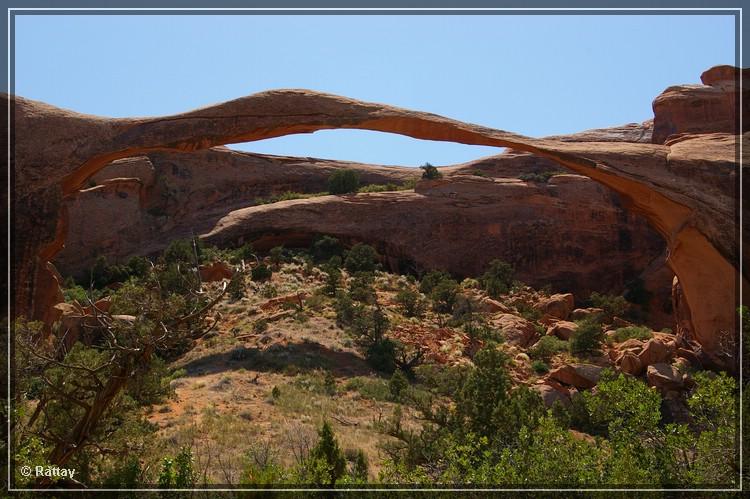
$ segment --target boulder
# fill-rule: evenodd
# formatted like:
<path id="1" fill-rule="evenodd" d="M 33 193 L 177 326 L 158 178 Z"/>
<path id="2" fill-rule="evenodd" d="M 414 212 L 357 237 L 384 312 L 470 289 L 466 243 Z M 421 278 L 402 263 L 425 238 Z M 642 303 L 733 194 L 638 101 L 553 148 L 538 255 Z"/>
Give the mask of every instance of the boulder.
<path id="1" fill-rule="evenodd" d="M 224 279 L 231 279 L 234 273 L 232 267 L 223 262 L 213 262 L 213 263 L 202 265 L 199 268 L 200 277 L 203 282 L 211 282 L 220 281 Z"/>
<path id="2" fill-rule="evenodd" d="M 617 362 L 618 366 L 621 372 L 632 375 L 636 376 L 640 375 L 643 371 L 643 367 L 639 358 L 639 357 L 629 352 L 624 352 Z"/>
<path id="3" fill-rule="evenodd" d="M 273 298 L 264 303 L 259 306 L 261 310 L 265 311 L 276 308 L 284 304 L 289 303 L 300 305 L 304 302 L 308 295 L 303 292 L 299 292 L 281 296 Z"/>
<path id="4" fill-rule="evenodd" d="M 570 319 L 575 320 L 579 320 L 584 319 L 588 317 L 599 315 L 604 313 L 603 309 L 594 307 L 588 308 L 581 308 L 573 310 L 570 315 Z"/>
<path id="5" fill-rule="evenodd" d="M 649 385 L 655 387 L 663 393 L 671 391 L 679 391 L 685 387 L 685 383 L 686 375 L 684 375 L 675 367 L 665 363 L 657 363 L 647 367 L 647 377 Z"/>
<path id="6" fill-rule="evenodd" d="M 487 297 L 483 297 L 483 298 L 479 300 L 477 308 L 479 312 L 490 313 L 495 313 L 499 312 L 506 313 L 512 312 L 510 308 L 498 301 Z"/>
<path id="7" fill-rule="evenodd" d="M 549 377 L 562 383 L 583 389 L 592 388 L 598 383 L 603 368 L 592 364 L 567 364 L 549 372 Z"/>
<path id="8" fill-rule="evenodd" d="M 524 318 L 511 314 L 503 313 L 493 318 L 491 323 L 501 331 L 507 343 L 525 348 L 536 342 L 540 335 L 533 324 Z"/>
<path id="9" fill-rule="evenodd" d="M 544 403 L 546 408 L 550 408 L 557 402 L 559 402 L 565 406 L 570 406 L 570 398 L 564 393 L 547 384 L 536 384 L 530 388 L 538 392 Z"/>
<path id="10" fill-rule="evenodd" d="M 579 326 L 575 323 L 567 321 L 558 321 L 547 329 L 547 335 L 553 335 L 563 340 L 569 340 L 578 327 Z"/>
<path id="11" fill-rule="evenodd" d="M 574 307 L 574 296 L 570 293 L 564 294 L 554 294 L 539 301 L 534 307 L 548 317 L 564 320 L 568 318 Z"/>
<path id="12" fill-rule="evenodd" d="M 668 360 L 674 353 L 674 348 L 670 348 L 670 345 L 656 338 L 652 338 L 646 342 L 644 348 L 638 355 L 639 359 L 644 367 L 658 363 L 662 363 Z"/>

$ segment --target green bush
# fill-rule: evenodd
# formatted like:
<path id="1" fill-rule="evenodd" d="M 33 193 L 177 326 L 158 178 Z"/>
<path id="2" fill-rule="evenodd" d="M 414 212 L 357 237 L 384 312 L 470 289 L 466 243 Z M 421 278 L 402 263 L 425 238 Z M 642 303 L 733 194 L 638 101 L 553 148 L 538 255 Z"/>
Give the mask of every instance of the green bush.
<path id="1" fill-rule="evenodd" d="M 259 264 L 259 265 L 255 267 L 251 270 L 251 274 L 252 280 L 257 282 L 261 282 L 269 280 L 272 276 L 273 272 L 267 265 L 263 264 Z"/>
<path id="2" fill-rule="evenodd" d="M 425 164 L 419 167 L 419 168 L 423 170 L 422 177 L 423 179 L 427 179 L 431 180 L 441 178 L 442 174 L 438 169 L 429 163 L 425 163 Z"/>
<path id="3" fill-rule="evenodd" d="M 538 374 L 543 374 L 548 372 L 549 371 L 549 367 L 544 361 L 538 360 L 536 360 L 532 362 L 531 366 L 534 371 Z"/>
<path id="4" fill-rule="evenodd" d="M 372 272 L 376 270 L 377 253 L 373 247 L 362 243 L 356 243 L 347 253 L 344 262 L 344 266 L 350 273 L 359 272 Z"/>
<path id="5" fill-rule="evenodd" d="M 545 361 L 549 361 L 553 356 L 564 351 L 568 350 L 568 343 L 552 335 L 545 335 L 532 346 L 529 350 L 529 354 L 532 358 Z"/>
<path id="6" fill-rule="evenodd" d="M 376 300 L 376 294 L 373 285 L 373 277 L 371 273 L 367 272 L 357 272 L 352 278 L 350 282 L 349 295 L 353 300 L 361 302 L 361 303 L 374 304 Z"/>
<path id="7" fill-rule="evenodd" d="M 479 279 L 480 284 L 490 297 L 497 298 L 501 295 L 508 292 L 513 282 L 514 269 L 513 266 L 501 260 L 496 259 L 491 261 L 488 269 Z"/>
<path id="8" fill-rule="evenodd" d="M 601 308 L 608 319 L 610 319 L 615 316 L 622 316 L 629 308 L 627 300 L 622 296 L 604 295 L 597 292 L 592 292 L 589 298 L 589 303 L 591 307 Z"/>
<path id="9" fill-rule="evenodd" d="M 328 189 L 331 194 L 337 195 L 356 192 L 359 186 L 359 173 L 353 170 L 347 169 L 338 170 L 331 174 L 328 180 Z"/>
<path id="10" fill-rule="evenodd" d="M 325 282 L 323 289 L 324 293 L 329 296 L 336 296 L 339 285 L 341 278 L 341 272 L 336 266 L 330 265 L 325 265 L 322 269 L 326 275 Z"/>
<path id="11" fill-rule="evenodd" d="M 346 470 L 346 461 L 344 456 L 330 426 L 326 420 L 319 431 L 319 440 L 315 447 L 310 451 L 309 460 L 313 466 L 309 467 L 316 470 L 323 470 L 323 474 L 314 478 L 316 483 L 320 485 L 333 486 L 337 480 L 343 476 Z M 316 464 L 321 464 L 324 466 L 316 466 Z"/>
<path id="12" fill-rule="evenodd" d="M 387 338 L 383 338 L 378 341 L 373 342 L 367 349 L 366 354 L 366 359 L 373 368 L 384 373 L 391 373 L 395 371 L 396 367 L 396 362 L 397 344 L 393 341 Z"/>
<path id="13" fill-rule="evenodd" d="M 277 267 L 284 262 L 284 248 L 281 246 L 277 246 L 272 248 L 269 252 L 269 257 L 272 264 Z"/>
<path id="14" fill-rule="evenodd" d="M 332 257 L 342 255 L 343 249 L 338 239 L 330 236 L 325 235 L 315 240 L 311 248 L 311 253 L 314 260 L 319 263 L 329 261 Z"/>
<path id="15" fill-rule="evenodd" d="M 409 317 L 423 317 L 425 305 L 424 301 L 419 293 L 409 288 L 403 288 L 396 294 L 396 300 L 404 316 Z"/>
<path id="16" fill-rule="evenodd" d="M 420 284 L 420 290 L 424 295 L 429 295 L 435 286 L 440 282 L 446 280 L 452 280 L 451 275 L 444 271 L 439 270 L 435 270 L 428 273 L 422 277 Z"/>
<path id="17" fill-rule="evenodd" d="M 619 328 L 615 331 L 614 340 L 619 343 L 631 339 L 646 340 L 652 338 L 653 334 L 650 328 L 642 326 L 631 326 Z"/>
<path id="18" fill-rule="evenodd" d="M 391 400 L 398 402 L 402 401 L 404 395 L 409 387 L 409 383 L 407 378 L 404 374 L 400 369 L 396 369 L 393 374 L 389 382 L 389 388 Z"/>
<path id="19" fill-rule="evenodd" d="M 588 352 L 593 352 L 599 350 L 604 339 L 603 329 L 601 325 L 592 319 L 585 319 L 577 322 L 578 327 L 569 340 L 569 346 L 570 352 L 574 354 Z"/>
<path id="20" fill-rule="evenodd" d="M 545 172 L 527 173 L 522 174 L 517 177 L 521 180 L 529 182 L 547 183 L 552 176 L 565 172 L 557 171 L 543 171 Z"/>
<path id="21" fill-rule="evenodd" d="M 227 292 L 229 296 L 232 301 L 237 301 L 246 295 L 245 294 L 244 277 L 242 273 L 236 271 L 232 276 L 229 283 L 227 288 Z"/>
<path id="22" fill-rule="evenodd" d="M 192 240 L 187 239 L 185 240 L 178 240 L 172 241 L 163 254 L 164 261 L 168 264 L 174 263 L 189 264 L 194 264 L 201 261 L 201 257 L 203 245 L 202 240 L 196 240 L 195 245 Z"/>
<path id="23" fill-rule="evenodd" d="M 440 281 L 430 292 L 430 298 L 433 304 L 432 306 L 434 311 L 440 313 L 451 313 L 456 302 L 458 290 L 458 283 L 452 279 Z"/>

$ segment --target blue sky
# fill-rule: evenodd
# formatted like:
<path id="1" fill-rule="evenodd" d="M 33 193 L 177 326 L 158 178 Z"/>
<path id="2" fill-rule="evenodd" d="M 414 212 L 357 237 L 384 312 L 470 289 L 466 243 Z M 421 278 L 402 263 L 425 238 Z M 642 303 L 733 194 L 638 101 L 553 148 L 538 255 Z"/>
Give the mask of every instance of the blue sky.
<path id="1" fill-rule="evenodd" d="M 650 119 L 652 99 L 670 84 L 699 83 L 700 72 L 716 64 L 734 64 L 734 19 L 730 16 L 592 16 L 441 15 L 365 16 L 187 16 L 17 16 L 15 23 L 15 93 L 85 113 L 121 117 L 171 114 L 273 88 L 307 88 L 420 110 L 533 136 L 565 133 Z M 496 149 L 419 140 L 374 132 L 336 130 L 231 146 L 249 151 L 418 166 L 426 161 L 437 165 L 452 164 L 496 153 Z"/>

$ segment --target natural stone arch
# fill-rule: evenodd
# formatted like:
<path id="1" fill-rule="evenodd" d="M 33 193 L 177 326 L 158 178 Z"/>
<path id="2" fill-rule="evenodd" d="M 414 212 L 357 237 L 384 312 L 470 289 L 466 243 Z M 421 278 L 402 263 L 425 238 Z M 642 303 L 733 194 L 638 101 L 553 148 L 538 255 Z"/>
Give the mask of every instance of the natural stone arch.
<path id="1" fill-rule="evenodd" d="M 630 208 L 643 215 L 666 240 L 670 251 L 668 263 L 681 282 L 687 304 L 691 310 L 696 338 L 708 352 L 717 352 L 721 332 L 735 335 L 735 287 L 738 256 L 734 233 L 732 196 L 702 178 L 680 177 L 680 168 L 702 162 L 721 169 L 720 174 L 729 180 L 736 168 L 734 153 L 735 136 L 724 134 L 704 135 L 673 145 L 621 143 L 569 143 L 531 138 L 429 114 L 304 90 L 276 90 L 258 94 L 178 115 L 138 119 L 112 119 L 82 115 L 18 97 L 14 98 L 15 132 L 16 227 L 17 233 L 14 259 L 15 315 L 34 315 L 36 289 L 47 271 L 46 264 L 64 244 L 66 220 L 61 198 L 76 195 L 86 179 L 114 160 L 155 151 L 192 151 L 230 143 L 248 142 L 280 136 L 336 128 L 353 128 L 401 134 L 415 138 L 510 148 L 539 155 L 603 184 L 621 195 Z M 743 287 L 748 279 L 742 275 Z"/>

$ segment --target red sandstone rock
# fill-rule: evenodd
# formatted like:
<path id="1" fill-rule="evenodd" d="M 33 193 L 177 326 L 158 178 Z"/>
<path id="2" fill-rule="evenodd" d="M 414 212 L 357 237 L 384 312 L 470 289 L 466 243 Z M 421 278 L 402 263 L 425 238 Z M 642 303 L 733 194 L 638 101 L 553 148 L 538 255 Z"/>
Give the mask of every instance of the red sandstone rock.
<path id="1" fill-rule="evenodd" d="M 622 372 L 636 376 L 640 375 L 643 371 L 643 366 L 638 356 L 634 355 L 635 354 L 629 352 L 625 352 L 618 360 L 618 367 Z"/>
<path id="2" fill-rule="evenodd" d="M 571 320 L 580 320 L 589 317 L 598 315 L 603 314 L 604 311 L 601 308 L 592 307 L 588 308 L 580 309 L 575 309 L 571 312 L 570 317 Z"/>
<path id="3" fill-rule="evenodd" d="M 665 363 L 657 363 L 647 367 L 647 378 L 650 385 L 655 387 L 663 392 L 678 391 L 684 388 L 685 384 L 685 379 L 680 371 L 675 367 Z"/>
<path id="4" fill-rule="evenodd" d="M 641 363 L 644 367 L 658 363 L 662 363 L 666 361 L 674 355 L 674 349 L 669 347 L 667 344 L 655 338 L 652 339 L 647 341 L 643 349 L 638 356 Z"/>
<path id="5" fill-rule="evenodd" d="M 598 366 L 589 364 L 567 364 L 549 372 L 549 377 L 565 384 L 573 386 L 577 388 L 586 389 L 594 387 L 598 383 L 602 368 Z"/>
<path id="6" fill-rule="evenodd" d="M 563 340 L 569 340 L 573 333 L 578 329 L 578 325 L 576 323 L 565 321 L 558 321 L 547 330 L 547 335 L 553 335 Z"/>
<path id="7" fill-rule="evenodd" d="M 557 319 L 563 320 L 567 319 L 574 307 L 574 297 L 570 292 L 565 294 L 555 294 L 542 300 L 536 304 L 535 308 L 547 316 Z"/>
<path id="8" fill-rule="evenodd" d="M 224 279 L 231 279 L 234 273 L 232 268 L 224 262 L 214 262 L 207 265 L 201 265 L 199 268 L 200 277 L 202 282 L 211 282 L 220 281 Z"/>
<path id="9" fill-rule="evenodd" d="M 539 334 L 533 324 L 525 319 L 512 314 L 503 313 L 492 318 L 492 324 L 501 331 L 506 342 L 510 344 L 526 348 L 532 344 L 539 338 Z"/>
<path id="10" fill-rule="evenodd" d="M 15 200 L 16 230 L 23 231 L 25 238 L 14 238 L 15 314 L 37 317 L 34 304 L 40 289 L 40 270 L 64 246 L 68 219 L 62 204 L 63 197 L 75 196 L 90 177 L 113 160 L 141 155 L 154 150 L 193 151 L 227 143 L 258 140 L 281 135 L 341 127 L 400 133 L 418 138 L 511 148 L 548 158 L 573 171 L 589 177 L 619 193 L 625 205 L 646 217 L 667 241 L 670 266 L 679 277 L 692 317 L 696 340 L 718 361 L 733 366 L 732 359 L 718 357 L 722 331 L 736 332 L 735 276 L 740 255 L 735 235 L 734 210 L 737 198 L 733 180 L 739 168 L 735 156 L 736 130 L 727 125 L 725 106 L 730 87 L 712 86 L 690 93 L 671 88 L 655 101 L 654 142 L 674 132 L 684 121 L 687 132 L 720 132 L 685 135 L 670 140 L 663 145 L 625 142 L 568 142 L 529 138 L 432 115 L 308 91 L 286 90 L 266 92 L 171 117 L 132 119 L 112 119 L 78 114 L 19 97 L 13 97 L 15 134 Z M 697 113 L 698 131 L 691 126 L 693 115 L 682 121 L 680 112 L 661 112 L 687 93 L 704 109 Z M 748 286 L 747 274 L 741 276 L 743 286 Z M 4 96 L 3 105 L 9 106 L 9 96 Z"/>

